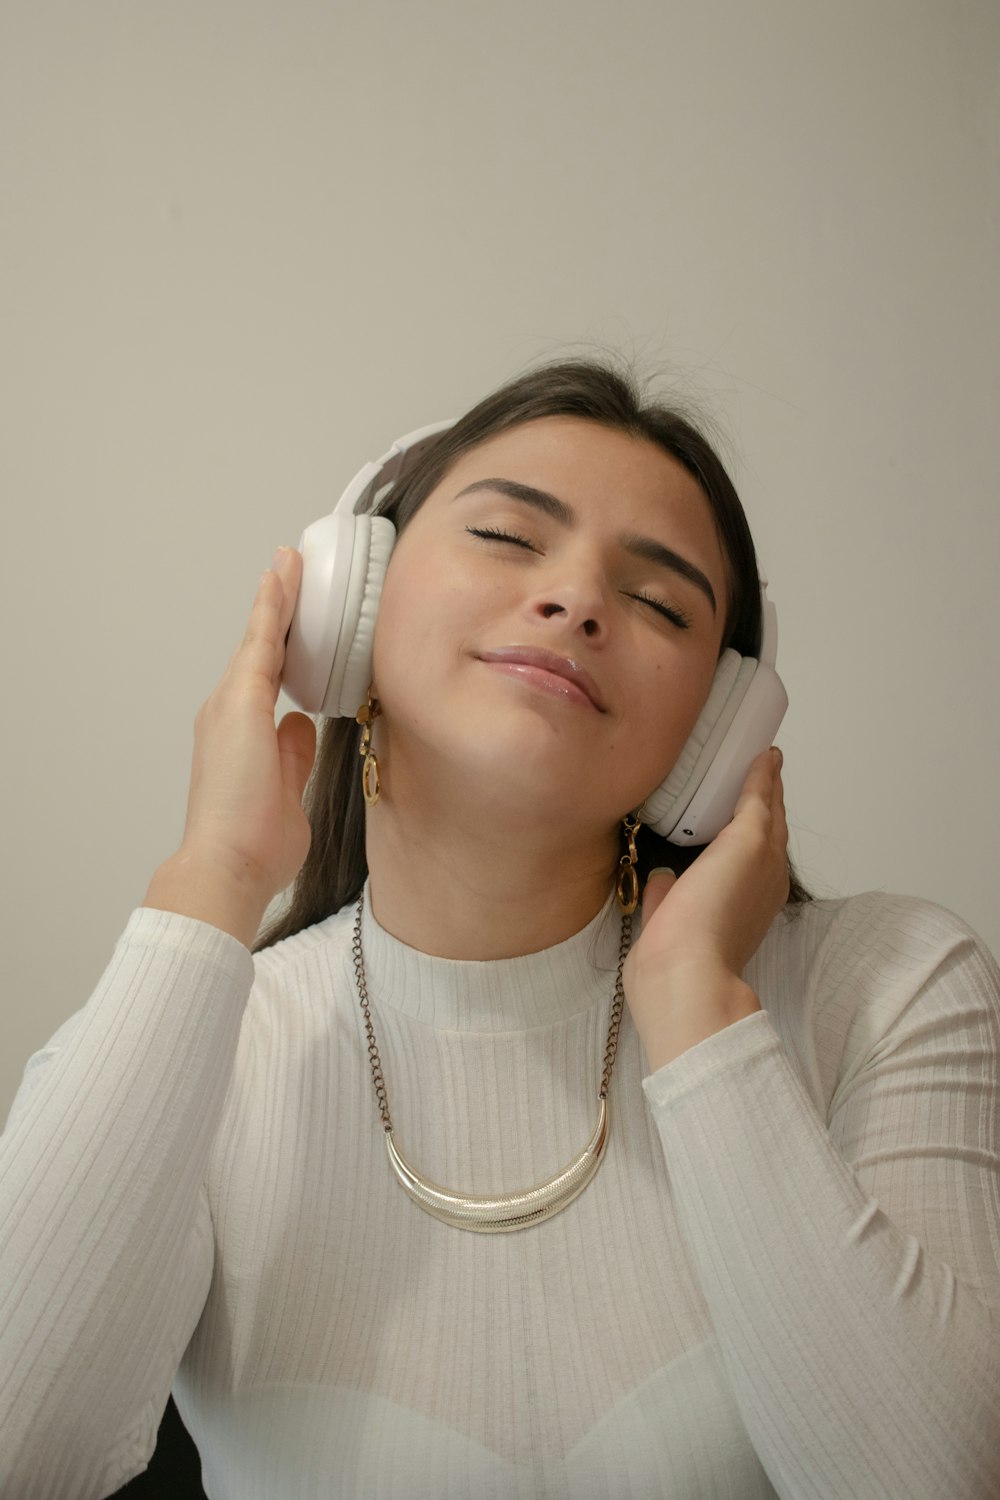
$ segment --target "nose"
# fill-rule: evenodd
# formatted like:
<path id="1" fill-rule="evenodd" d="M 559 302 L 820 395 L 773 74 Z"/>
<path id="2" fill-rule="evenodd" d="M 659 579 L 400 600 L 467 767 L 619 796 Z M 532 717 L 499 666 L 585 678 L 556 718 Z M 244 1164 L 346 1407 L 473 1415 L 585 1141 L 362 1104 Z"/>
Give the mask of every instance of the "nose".
<path id="1" fill-rule="evenodd" d="M 580 633 L 595 643 L 607 633 L 606 606 L 603 593 L 595 579 L 565 577 L 560 580 L 553 579 L 528 602 L 528 612 L 536 619 L 557 620 L 562 627 L 572 633 Z"/>

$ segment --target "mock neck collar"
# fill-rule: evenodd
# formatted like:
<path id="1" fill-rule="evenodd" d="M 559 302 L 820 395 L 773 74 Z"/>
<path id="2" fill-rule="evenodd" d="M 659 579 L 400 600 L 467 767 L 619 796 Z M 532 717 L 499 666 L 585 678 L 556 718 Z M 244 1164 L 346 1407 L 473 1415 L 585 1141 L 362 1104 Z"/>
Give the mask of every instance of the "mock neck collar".
<path id="1" fill-rule="evenodd" d="M 374 1011 L 390 1007 L 437 1029 L 496 1033 L 550 1025 L 601 1003 L 610 1007 L 614 993 L 622 920 L 612 893 L 596 917 L 580 931 L 555 946 L 528 955 L 498 960 L 453 960 L 428 955 L 397 940 L 378 924 L 371 911 L 370 887 L 366 881 L 362 931 L 362 949 L 370 1001 Z"/>

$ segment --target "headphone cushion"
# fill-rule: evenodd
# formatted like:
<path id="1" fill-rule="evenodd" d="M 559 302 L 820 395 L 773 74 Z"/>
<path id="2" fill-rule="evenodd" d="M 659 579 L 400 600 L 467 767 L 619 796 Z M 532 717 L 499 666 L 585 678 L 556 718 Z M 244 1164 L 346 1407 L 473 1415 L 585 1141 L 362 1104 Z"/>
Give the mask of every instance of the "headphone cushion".
<path id="1" fill-rule="evenodd" d="M 717 751 L 719 744 L 735 715 L 758 666 L 756 658 L 745 658 L 733 649 L 727 648 L 718 663 L 708 698 L 690 735 L 666 780 L 645 799 L 641 820 L 655 832 L 666 834 L 671 831 L 700 784 Z"/>
<path id="2" fill-rule="evenodd" d="M 359 707 L 365 702 L 372 678 L 372 659 L 376 616 L 385 575 L 395 539 L 395 529 L 389 520 L 378 516 L 360 515 L 354 517 L 354 545 L 340 633 L 332 672 L 322 712 L 331 717 L 354 717 Z"/>

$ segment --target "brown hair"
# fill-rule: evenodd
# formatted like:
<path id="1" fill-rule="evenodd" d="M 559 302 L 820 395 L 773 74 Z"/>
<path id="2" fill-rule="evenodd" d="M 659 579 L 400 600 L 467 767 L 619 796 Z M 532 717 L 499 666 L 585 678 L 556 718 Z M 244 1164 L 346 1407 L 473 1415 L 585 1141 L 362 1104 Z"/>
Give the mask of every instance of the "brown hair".
<path id="1" fill-rule="evenodd" d="M 678 408 L 645 400 L 636 376 L 605 359 L 560 359 L 516 377 L 483 400 L 427 447 L 378 508 L 401 531 L 460 455 L 498 433 L 522 423 L 548 416 L 577 416 L 657 444 L 697 479 L 711 507 L 729 572 L 729 608 L 722 643 L 749 657 L 758 655 L 762 630 L 760 590 L 755 550 L 741 502 L 720 458 L 701 431 Z M 321 727 L 316 761 L 304 801 L 313 833 L 309 853 L 292 889 L 290 904 L 260 933 L 254 951 L 267 947 L 329 916 L 356 899 L 366 879 L 365 818 L 358 753 L 359 731 L 353 719 L 327 719 Z M 663 864 L 681 874 L 700 853 L 703 846 L 675 846 L 645 828 L 638 837 L 640 879 Z M 789 904 L 795 905 L 812 899 L 792 870 Z"/>

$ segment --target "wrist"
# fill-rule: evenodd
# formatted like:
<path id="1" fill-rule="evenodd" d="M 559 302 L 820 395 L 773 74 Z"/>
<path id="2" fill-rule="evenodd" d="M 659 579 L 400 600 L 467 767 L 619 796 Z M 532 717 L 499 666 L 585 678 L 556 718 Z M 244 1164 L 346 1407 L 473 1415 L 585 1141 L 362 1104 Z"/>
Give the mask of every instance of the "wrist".
<path id="1" fill-rule="evenodd" d="M 636 1024 L 651 1073 L 663 1067 L 686 1051 L 738 1021 L 762 1010 L 758 995 L 740 977 L 721 965 L 693 958 L 688 960 L 678 959 L 661 972 L 655 994 L 649 997 Z"/>
<path id="2" fill-rule="evenodd" d="M 150 882 L 143 905 L 196 918 L 229 933 L 249 949 L 252 945 L 270 898 L 249 868 L 241 869 L 230 861 L 182 847 L 157 869 Z"/>

